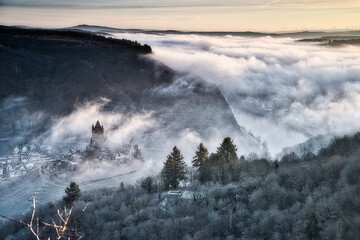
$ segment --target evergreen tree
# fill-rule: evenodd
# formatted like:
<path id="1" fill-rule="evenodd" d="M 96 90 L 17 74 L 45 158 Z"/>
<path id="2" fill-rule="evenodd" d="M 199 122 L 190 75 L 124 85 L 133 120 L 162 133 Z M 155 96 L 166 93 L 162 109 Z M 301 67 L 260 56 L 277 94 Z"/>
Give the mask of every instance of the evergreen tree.
<path id="1" fill-rule="evenodd" d="M 306 228 L 305 227 L 305 232 L 309 240 L 313 240 L 320 239 L 320 233 L 321 229 L 318 225 L 318 221 L 315 213 L 312 213 L 309 217 L 307 221 Z"/>
<path id="2" fill-rule="evenodd" d="M 121 192 L 125 191 L 125 186 L 123 182 L 121 182 L 120 185 L 120 191 L 123 191 Z"/>
<path id="3" fill-rule="evenodd" d="M 234 144 L 232 139 L 230 137 L 226 137 L 221 144 L 220 147 L 217 148 L 217 154 L 221 156 L 227 163 L 230 162 L 237 160 L 237 152 L 236 154 L 237 149 L 235 144 Z"/>
<path id="4" fill-rule="evenodd" d="M 183 160 L 184 158 L 181 153 L 179 149 L 175 146 L 173 149 L 172 153 L 168 156 L 166 162 L 164 163 L 164 167 L 162 171 L 162 175 L 166 189 L 177 189 L 181 181 L 182 181 L 186 180 L 187 174 L 187 166 L 185 162 Z"/>
<path id="5" fill-rule="evenodd" d="M 150 194 L 156 190 L 154 186 L 155 184 L 152 177 L 147 177 L 140 180 L 140 187 L 145 190 Z"/>
<path id="6" fill-rule="evenodd" d="M 209 155 L 208 149 L 201 143 L 200 144 L 196 152 L 195 151 L 195 156 L 193 157 L 192 166 L 195 168 L 199 169 L 205 162 L 208 159 Z"/>
<path id="7" fill-rule="evenodd" d="M 201 184 L 202 183 L 209 182 L 212 180 L 213 176 L 213 171 L 215 166 L 218 166 L 218 162 L 220 161 L 217 154 L 211 153 L 209 157 L 207 158 L 199 168 L 198 170 L 199 172 L 198 178 Z"/>
<path id="8" fill-rule="evenodd" d="M 211 153 L 210 155 L 199 169 L 199 181 L 202 183 L 208 182 L 212 180 L 217 181 L 222 181 L 219 179 L 223 179 L 224 175 L 224 166 L 225 160 L 223 156 L 218 154 L 219 153 Z"/>
<path id="9" fill-rule="evenodd" d="M 75 182 L 71 182 L 70 185 L 65 190 L 66 195 L 63 198 L 63 200 L 66 205 L 70 205 L 75 201 L 77 200 L 80 194 L 80 189 L 77 183 Z"/>
<path id="10" fill-rule="evenodd" d="M 199 169 L 199 173 L 198 178 L 201 184 L 205 183 L 206 182 L 210 182 L 212 178 L 212 167 L 210 163 L 208 163 L 208 159 Z"/>

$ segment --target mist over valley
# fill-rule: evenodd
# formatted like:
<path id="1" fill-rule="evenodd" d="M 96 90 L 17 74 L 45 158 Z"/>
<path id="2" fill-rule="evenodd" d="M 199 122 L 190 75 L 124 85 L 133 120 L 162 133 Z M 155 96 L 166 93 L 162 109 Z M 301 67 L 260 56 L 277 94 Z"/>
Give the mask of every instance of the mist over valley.
<path id="1" fill-rule="evenodd" d="M 355 239 L 359 224 L 358 205 L 359 181 L 360 113 L 360 54 L 358 42 L 359 31 L 325 32 L 298 32 L 286 33 L 169 31 L 121 29 L 84 25 L 74 27 L 58 29 L 46 29 L 0 26 L 0 218 L 0 239 L 19 239 L 23 236 L 38 239 L 40 234 L 53 239 L 66 237 L 92 239 L 169 239 L 169 233 L 174 233 L 173 239 L 335 239 Z M 33 232 L 35 215 L 40 221 L 41 233 Z M 60 225 L 48 223 L 60 217 Z M 30 220 L 28 225 L 15 219 Z M 60 228 L 71 226 L 61 234 Z M 69 223 L 62 217 L 69 217 Z"/>

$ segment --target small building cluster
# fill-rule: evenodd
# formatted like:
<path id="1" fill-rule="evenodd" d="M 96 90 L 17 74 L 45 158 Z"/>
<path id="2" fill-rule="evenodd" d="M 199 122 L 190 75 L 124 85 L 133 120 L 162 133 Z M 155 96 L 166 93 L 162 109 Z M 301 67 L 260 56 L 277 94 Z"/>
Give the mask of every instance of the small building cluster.
<path id="1" fill-rule="evenodd" d="M 137 160 L 143 160 L 139 146 L 135 145 L 131 142 L 127 144 L 124 143 L 113 150 L 105 145 L 105 141 L 104 126 L 98 121 L 91 127 L 92 135 L 90 142 L 85 151 L 70 149 L 67 154 L 57 154 L 50 145 L 44 145 L 37 147 L 33 144 L 29 146 L 25 145 L 20 148 L 19 147 L 15 147 L 11 155 L 4 157 L 0 157 L 0 180 L 5 180 L 22 175 L 38 167 L 40 168 L 40 173 L 45 177 L 50 179 L 54 178 L 61 179 L 68 179 L 78 170 L 80 165 L 85 161 L 111 161 L 113 164 L 118 165 L 131 162 Z"/>
<path id="2" fill-rule="evenodd" d="M 96 162 L 101 161 L 109 161 L 115 165 L 119 165 L 131 162 L 135 160 L 142 160 L 141 151 L 138 145 L 134 145 L 131 141 L 129 144 L 124 144 L 114 149 L 107 147 L 105 143 L 105 134 L 104 127 L 98 120 L 96 124 L 91 126 L 92 136 L 89 143 L 84 151 L 70 149 L 68 153 L 55 160 L 46 163 L 42 165 L 41 171 L 43 175 L 50 179 L 54 178 L 67 180 L 71 178 L 74 173 L 78 170 L 83 162 L 88 161 L 92 161 Z"/>
<path id="3" fill-rule="evenodd" d="M 7 156 L 0 157 L 0 180 L 6 180 L 15 177 L 23 175 L 28 172 L 34 169 L 34 167 L 38 165 L 42 165 L 44 162 L 48 162 L 53 160 L 54 155 L 51 146 L 44 145 L 37 147 L 33 144 L 30 145 L 16 146 L 11 154 Z"/>

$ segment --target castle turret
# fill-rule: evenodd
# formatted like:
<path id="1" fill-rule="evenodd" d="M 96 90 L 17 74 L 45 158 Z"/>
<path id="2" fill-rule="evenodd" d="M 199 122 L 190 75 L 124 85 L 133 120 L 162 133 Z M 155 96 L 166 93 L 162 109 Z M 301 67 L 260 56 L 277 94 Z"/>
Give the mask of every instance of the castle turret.
<path id="1" fill-rule="evenodd" d="M 97 121 L 95 125 L 96 126 L 92 125 L 92 136 L 91 143 L 95 144 L 97 146 L 101 145 L 101 144 L 104 140 L 104 128 L 102 124 L 101 126 L 99 121 Z"/>

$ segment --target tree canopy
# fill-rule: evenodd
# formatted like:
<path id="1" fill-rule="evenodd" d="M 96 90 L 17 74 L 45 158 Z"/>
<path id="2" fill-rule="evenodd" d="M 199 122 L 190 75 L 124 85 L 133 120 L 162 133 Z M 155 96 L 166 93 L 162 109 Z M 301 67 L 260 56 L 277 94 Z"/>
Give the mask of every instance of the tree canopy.
<path id="1" fill-rule="evenodd" d="M 186 180 L 187 176 L 187 166 L 183 159 L 184 159 L 179 149 L 175 146 L 174 146 L 173 150 L 170 155 L 168 155 L 162 171 L 162 175 L 166 190 L 167 189 L 177 189 L 179 186 L 180 182 Z"/>
<path id="2" fill-rule="evenodd" d="M 207 148 L 202 144 L 204 143 L 200 143 L 200 145 L 198 147 L 196 153 L 195 151 L 195 156 L 193 157 L 192 166 L 198 169 L 199 168 L 203 165 L 208 158 L 209 157 L 209 153 Z"/>
<path id="3" fill-rule="evenodd" d="M 72 181 L 68 187 L 65 190 L 66 195 L 63 198 L 64 203 L 67 205 L 71 205 L 73 202 L 77 200 L 80 195 L 80 188 L 78 184 L 76 182 Z"/>
<path id="4" fill-rule="evenodd" d="M 237 160 L 237 150 L 236 146 L 233 142 L 233 140 L 229 137 L 225 137 L 227 138 L 224 138 L 222 143 L 221 143 L 220 147 L 217 148 L 217 154 L 224 158 L 225 162 L 231 162 Z"/>
<path id="5" fill-rule="evenodd" d="M 308 238 L 308 239 L 313 240 L 320 239 L 320 233 L 321 229 L 318 225 L 318 221 L 315 213 L 313 211 L 309 217 L 307 221 L 306 228 L 305 227 L 305 232 Z"/>

